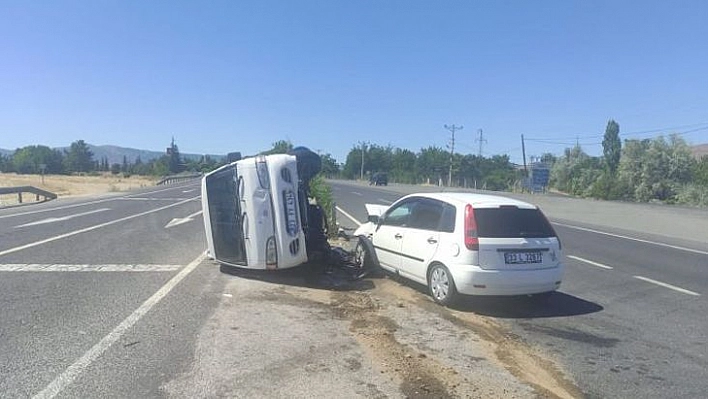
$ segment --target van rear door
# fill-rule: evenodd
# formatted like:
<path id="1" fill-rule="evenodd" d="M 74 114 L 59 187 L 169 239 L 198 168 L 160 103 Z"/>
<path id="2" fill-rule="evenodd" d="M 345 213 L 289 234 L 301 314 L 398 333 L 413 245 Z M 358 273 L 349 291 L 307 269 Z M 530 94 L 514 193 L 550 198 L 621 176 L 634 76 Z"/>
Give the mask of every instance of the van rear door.
<path id="1" fill-rule="evenodd" d="M 202 180 L 202 206 L 204 213 L 204 221 L 209 251 L 215 260 L 221 263 L 236 266 L 248 266 L 244 241 L 243 222 L 243 215 L 240 198 L 240 181 L 237 169 L 237 163 L 235 162 L 218 169 L 204 176 Z"/>

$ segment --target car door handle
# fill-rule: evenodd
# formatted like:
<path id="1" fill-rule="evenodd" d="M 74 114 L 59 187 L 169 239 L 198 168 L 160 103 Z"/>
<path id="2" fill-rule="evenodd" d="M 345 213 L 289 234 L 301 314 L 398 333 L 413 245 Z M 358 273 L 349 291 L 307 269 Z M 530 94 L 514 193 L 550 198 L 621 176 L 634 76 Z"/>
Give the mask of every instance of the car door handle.
<path id="1" fill-rule="evenodd" d="M 393 237 L 396 239 L 401 239 L 404 237 L 399 233 L 398 233 Z"/>
<path id="2" fill-rule="evenodd" d="M 438 242 L 435 238 L 431 237 L 427 239 L 427 242 L 430 244 L 436 244 Z"/>

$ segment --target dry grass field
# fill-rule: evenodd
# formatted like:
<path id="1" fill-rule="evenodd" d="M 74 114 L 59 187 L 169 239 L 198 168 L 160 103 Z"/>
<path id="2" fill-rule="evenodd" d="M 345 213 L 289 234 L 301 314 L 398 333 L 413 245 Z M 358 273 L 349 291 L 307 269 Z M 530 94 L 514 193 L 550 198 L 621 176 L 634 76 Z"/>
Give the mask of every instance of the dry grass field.
<path id="1" fill-rule="evenodd" d="M 59 197 L 83 196 L 102 193 L 127 191 L 137 188 L 155 185 L 159 179 L 155 177 L 133 176 L 126 178 L 121 175 L 115 175 L 108 173 L 96 176 L 45 175 L 42 179 L 40 175 L 20 175 L 12 173 L 0 173 L 0 187 L 33 186 L 54 193 Z M 0 195 L 0 207 L 18 204 L 18 197 L 15 193 L 10 195 Z M 23 202 L 27 203 L 35 200 L 35 196 L 25 192 L 23 196 Z"/>

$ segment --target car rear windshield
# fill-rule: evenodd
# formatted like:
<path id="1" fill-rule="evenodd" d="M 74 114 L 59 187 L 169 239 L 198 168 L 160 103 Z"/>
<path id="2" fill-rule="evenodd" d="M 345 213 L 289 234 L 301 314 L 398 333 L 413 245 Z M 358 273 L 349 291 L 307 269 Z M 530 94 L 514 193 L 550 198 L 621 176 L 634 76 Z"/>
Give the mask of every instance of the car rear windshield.
<path id="1" fill-rule="evenodd" d="M 496 238 L 538 238 L 555 237 L 556 235 L 552 227 L 539 209 L 521 209 L 514 206 L 503 206 L 498 208 L 478 208 L 474 210 L 475 218 L 477 223 L 478 233 L 479 237 Z"/>

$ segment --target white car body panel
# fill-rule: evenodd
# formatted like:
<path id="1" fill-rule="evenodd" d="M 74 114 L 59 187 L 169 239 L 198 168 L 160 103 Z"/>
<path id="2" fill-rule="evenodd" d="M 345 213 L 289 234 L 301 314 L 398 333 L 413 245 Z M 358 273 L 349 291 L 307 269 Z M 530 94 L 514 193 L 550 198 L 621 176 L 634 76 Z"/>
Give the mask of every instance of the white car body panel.
<path id="1" fill-rule="evenodd" d="M 368 222 L 361 225 L 353 234 L 370 239 L 381 267 L 410 279 L 427 285 L 427 273 L 431 264 L 440 263 L 446 266 L 452 275 L 458 292 L 469 295 L 523 295 L 550 292 L 559 288 L 564 272 L 560 242 L 557 237 L 526 238 L 522 237 L 498 238 L 479 237 L 479 250 L 470 250 L 465 247 L 463 230 L 464 220 L 464 208 L 468 203 L 476 210 L 506 207 L 535 210 L 536 206 L 520 201 L 503 197 L 465 193 L 420 193 L 403 197 L 390 206 L 367 204 L 366 208 L 370 216 L 383 217 L 388 209 L 395 207 L 406 198 L 417 197 L 439 200 L 456 208 L 455 229 L 453 233 L 418 229 Z M 535 263 L 506 264 L 505 253 L 522 253 L 526 252 L 541 253 L 541 260 Z M 394 242 L 396 233 L 402 237 Z M 428 243 L 429 239 L 435 243 Z"/>

